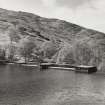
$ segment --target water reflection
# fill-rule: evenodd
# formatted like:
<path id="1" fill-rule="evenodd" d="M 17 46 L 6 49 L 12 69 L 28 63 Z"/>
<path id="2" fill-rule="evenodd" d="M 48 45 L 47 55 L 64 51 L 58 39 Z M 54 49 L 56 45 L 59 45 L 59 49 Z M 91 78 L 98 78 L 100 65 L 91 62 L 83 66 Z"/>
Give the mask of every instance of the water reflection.
<path id="1" fill-rule="evenodd" d="M 76 105 L 76 103 L 80 103 L 80 105 L 82 105 L 82 103 L 88 103 L 85 105 L 90 105 L 94 103 L 95 103 L 95 105 L 105 105 L 105 79 L 104 75 L 100 75 L 92 74 L 92 75 L 76 73 L 68 71 L 56 70 L 39 71 L 38 68 L 30 67 L 25 67 L 17 65 L 7 65 L 5 66 L 1 66 L 0 69 L 0 105 L 66 105 L 72 105 L 72 103 Z"/>

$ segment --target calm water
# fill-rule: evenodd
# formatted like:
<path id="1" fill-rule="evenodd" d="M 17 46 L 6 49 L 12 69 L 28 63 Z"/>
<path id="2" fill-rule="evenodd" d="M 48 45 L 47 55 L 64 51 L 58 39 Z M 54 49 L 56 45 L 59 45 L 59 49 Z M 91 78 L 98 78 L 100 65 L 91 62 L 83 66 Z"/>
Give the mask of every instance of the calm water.
<path id="1" fill-rule="evenodd" d="M 25 67 L 13 65 L 8 65 L 6 66 L 0 66 L 0 105 L 105 105 L 105 77 L 104 75 L 94 74 L 90 75 L 86 74 L 75 73 L 72 71 L 54 70 L 40 71 L 36 68 L 30 67 Z"/>

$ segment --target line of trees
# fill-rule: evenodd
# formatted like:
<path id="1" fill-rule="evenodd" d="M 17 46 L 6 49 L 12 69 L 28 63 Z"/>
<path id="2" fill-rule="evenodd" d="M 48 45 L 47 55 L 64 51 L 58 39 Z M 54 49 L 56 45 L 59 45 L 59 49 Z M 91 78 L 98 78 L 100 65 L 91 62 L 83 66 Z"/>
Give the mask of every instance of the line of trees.
<path id="1" fill-rule="evenodd" d="M 8 45 L 2 46 L 1 44 L 0 49 L 0 58 L 1 60 L 5 60 L 5 59 L 9 61 L 9 62 L 20 61 L 27 63 L 30 61 L 32 61 L 41 62 L 43 59 L 43 51 L 41 51 L 39 47 L 37 45 L 35 41 L 35 39 L 28 37 L 24 37 L 26 38 L 23 38 L 17 43 L 13 41 L 11 41 Z"/>

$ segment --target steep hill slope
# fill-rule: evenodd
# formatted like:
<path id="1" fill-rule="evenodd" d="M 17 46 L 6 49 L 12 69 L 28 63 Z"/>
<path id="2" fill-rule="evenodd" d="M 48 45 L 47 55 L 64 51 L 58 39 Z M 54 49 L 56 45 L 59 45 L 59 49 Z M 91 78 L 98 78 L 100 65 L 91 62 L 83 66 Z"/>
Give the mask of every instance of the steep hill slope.
<path id="1" fill-rule="evenodd" d="M 56 55 L 59 55 L 56 57 L 56 61 L 60 63 L 64 62 L 69 63 L 77 64 L 94 65 L 98 67 L 98 69 L 104 71 L 105 55 L 105 34 L 102 33 L 94 30 L 88 29 L 85 28 L 62 20 L 55 19 L 51 19 L 45 18 L 32 14 L 33 13 L 19 12 L 11 11 L 3 9 L 0 9 L 0 44 L 7 44 L 11 42 L 11 40 L 14 42 L 19 43 L 20 40 L 27 37 L 32 37 L 37 41 L 37 45 L 39 45 L 39 46 L 43 44 L 43 46 L 46 50 L 46 45 L 50 46 L 52 44 L 45 44 L 45 46 L 44 47 L 44 43 L 52 43 L 52 40 L 56 40 L 57 44 L 59 43 L 59 47 L 55 52 Z M 67 46 L 70 45 L 70 47 Z M 54 57 L 53 55 L 52 59 Z"/>

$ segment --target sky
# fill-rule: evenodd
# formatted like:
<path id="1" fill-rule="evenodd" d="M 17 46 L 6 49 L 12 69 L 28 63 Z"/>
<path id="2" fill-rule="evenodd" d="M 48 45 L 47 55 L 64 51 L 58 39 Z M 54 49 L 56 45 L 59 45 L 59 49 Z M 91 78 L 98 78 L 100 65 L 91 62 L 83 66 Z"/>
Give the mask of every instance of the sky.
<path id="1" fill-rule="evenodd" d="M 34 14 L 39 15 L 43 17 L 52 18 L 56 18 L 68 21 L 69 22 L 77 24 L 88 28 L 97 30 L 105 33 L 105 0 L 0 0 L 0 8 L 9 9 L 9 10 L 22 11 L 34 13 Z"/>

